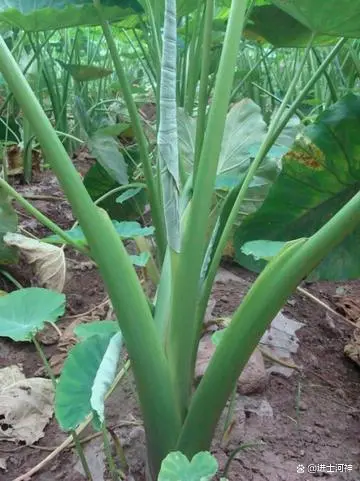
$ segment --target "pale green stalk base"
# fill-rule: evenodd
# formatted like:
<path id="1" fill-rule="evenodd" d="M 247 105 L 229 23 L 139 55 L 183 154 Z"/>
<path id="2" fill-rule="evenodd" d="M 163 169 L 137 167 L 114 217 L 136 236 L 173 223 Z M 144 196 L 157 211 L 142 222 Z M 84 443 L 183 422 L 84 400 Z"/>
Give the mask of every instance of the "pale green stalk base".
<path id="1" fill-rule="evenodd" d="M 238 47 L 240 41 L 247 2 L 246 0 L 234 0 L 232 4 L 213 100 L 208 119 L 208 123 L 199 164 L 198 173 L 190 209 L 189 217 L 184 234 L 178 269 L 174 283 L 174 287 L 168 347 L 168 354 L 177 388 L 182 416 L 184 416 L 187 410 L 193 377 L 192 361 L 193 349 L 197 335 L 197 329 L 195 321 L 197 304 L 199 296 L 199 281 L 203 258 L 205 252 L 208 215 L 210 211 L 218 161 L 234 74 Z"/>
<path id="2" fill-rule="evenodd" d="M 175 392 L 163 347 L 159 339 L 147 301 L 134 269 L 124 247 L 109 218 L 95 206 L 49 121 L 1 37 L 0 38 L 0 70 L 18 102 L 21 106 L 33 129 L 48 161 L 59 180 L 87 239 L 93 257 L 103 278 L 126 342 L 138 388 L 139 398 L 143 414 L 150 459 L 155 473 L 160 467 L 161 461 L 175 445 L 180 428 L 180 417 L 176 409 Z"/>

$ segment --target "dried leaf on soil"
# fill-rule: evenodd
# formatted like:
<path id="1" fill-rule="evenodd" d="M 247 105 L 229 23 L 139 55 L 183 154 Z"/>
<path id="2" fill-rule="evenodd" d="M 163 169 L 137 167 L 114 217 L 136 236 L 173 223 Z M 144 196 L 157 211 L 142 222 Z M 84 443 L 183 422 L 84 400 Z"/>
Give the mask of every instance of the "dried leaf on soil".
<path id="1" fill-rule="evenodd" d="M 353 322 L 355 322 L 359 328 L 359 329 L 355 329 L 349 342 L 345 345 L 344 350 L 344 354 L 348 357 L 359 366 L 360 366 L 360 302 L 355 296 L 336 296 L 334 299 L 337 311 Z"/>
<path id="2" fill-rule="evenodd" d="M 65 283 L 66 269 L 66 263 L 63 249 L 53 245 L 15 233 L 7 233 L 4 237 L 4 241 L 6 245 L 18 248 L 28 264 L 33 265 L 34 271 L 40 286 L 60 292 L 62 292 Z"/>
<path id="3" fill-rule="evenodd" d="M 54 392 L 52 384 L 50 380 L 41 378 L 26 378 L 17 366 L 13 365 L 0 370 L 0 427 L 1 437 L 17 442 L 22 441 L 29 445 L 34 443 L 44 436 L 43 430 L 53 415 L 53 408 Z"/>
<path id="4" fill-rule="evenodd" d="M 260 341 L 260 345 L 264 347 L 273 356 L 283 361 L 293 363 L 291 355 L 297 352 L 299 345 L 299 340 L 295 334 L 297 330 L 304 326 L 304 324 L 288 318 L 281 313 L 279 313 L 272 322 L 269 328 L 265 333 Z M 269 370 L 271 372 L 277 372 L 289 377 L 293 373 L 293 369 L 274 364 Z"/>
<path id="5" fill-rule="evenodd" d="M 346 296 L 338 296 L 334 297 L 334 301 L 336 306 L 336 310 L 350 320 L 354 322 L 360 321 L 360 300 L 356 297 L 350 296 Z"/>
<path id="6" fill-rule="evenodd" d="M 344 350 L 345 355 L 351 359 L 353 361 L 360 366 L 360 329 L 355 329 L 355 330 L 349 343 L 345 345 Z"/>
<path id="7" fill-rule="evenodd" d="M 0 470 L 7 471 L 7 458 L 0 457 Z"/>

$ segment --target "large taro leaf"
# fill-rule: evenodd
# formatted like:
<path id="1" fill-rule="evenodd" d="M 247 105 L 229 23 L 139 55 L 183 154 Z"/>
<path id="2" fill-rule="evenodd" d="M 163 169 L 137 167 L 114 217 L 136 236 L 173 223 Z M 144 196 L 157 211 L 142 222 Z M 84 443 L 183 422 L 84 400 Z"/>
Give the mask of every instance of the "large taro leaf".
<path id="1" fill-rule="evenodd" d="M 110 332 L 91 336 L 75 346 L 70 352 L 65 362 L 56 391 L 55 400 L 55 411 L 56 417 L 63 430 L 74 430 L 92 411 L 96 414 L 101 423 L 104 419 L 104 401 L 106 393 L 114 379 L 122 345 L 122 337 L 120 331 L 114 335 Z"/>
<path id="2" fill-rule="evenodd" d="M 312 35 L 312 31 L 289 14 L 274 5 L 264 5 L 260 6 L 255 6 L 252 10 L 251 15 L 244 31 L 245 38 L 258 41 L 261 43 L 268 42 L 276 47 L 302 47 L 307 45 Z M 333 37 L 322 35 L 315 35 L 314 44 L 322 45 L 332 43 L 337 40 Z"/>
<path id="3" fill-rule="evenodd" d="M 262 117 L 260 108 L 251 99 L 244 99 L 234 105 L 228 113 L 219 161 L 215 187 L 219 196 L 222 196 L 238 184 L 245 177 L 250 165 L 257 153 L 266 134 L 266 125 Z M 266 196 L 271 185 L 277 176 L 279 159 L 288 149 L 289 139 L 295 139 L 299 124 L 292 119 L 286 127 L 276 143 L 262 163 L 251 183 L 240 213 L 238 220 L 241 221 L 242 217 L 257 210 Z M 190 117 L 182 110 L 178 111 L 178 127 L 180 154 L 186 171 L 191 172 L 193 163 L 196 126 L 196 119 Z"/>
<path id="4" fill-rule="evenodd" d="M 29 341 L 35 333 L 41 329 L 46 321 L 51 321 L 56 322 L 58 318 L 64 313 L 65 307 L 65 295 L 51 290 L 40 288 L 24 288 L 0 297 L 0 337 L 8 337 L 15 341 Z"/>
<path id="5" fill-rule="evenodd" d="M 257 240 L 267 240 L 286 241 L 311 235 L 327 222 L 360 188 L 360 97 L 350 94 L 345 97 L 323 113 L 313 125 L 308 126 L 297 140 L 292 150 L 283 157 L 283 170 L 272 187 L 265 201 L 259 210 L 245 220 L 235 234 L 235 246 L 237 260 L 246 267 L 258 271 L 263 267 L 264 262 L 255 262 L 251 256 L 245 256 L 241 250 L 244 243 Z M 360 235 L 359 227 L 327 256 L 313 273 L 311 279 L 337 280 L 358 278 L 360 274 L 360 259 L 359 255 Z"/>
<path id="6" fill-rule="evenodd" d="M 3 239 L 7 232 L 16 232 L 17 229 L 18 219 L 17 215 L 10 203 L 7 194 L 0 188 L 0 264 L 4 264 L 11 263 L 17 260 L 17 252 L 15 248 L 5 244 Z"/>
<path id="7" fill-rule="evenodd" d="M 349 37 L 360 37 L 360 25 L 359 21 L 360 9 L 360 0 L 292 0 L 273 0 L 273 3 L 314 32 L 327 35 Z"/>
<path id="8" fill-rule="evenodd" d="M 0 20 L 27 31 L 38 31 L 53 30 L 66 27 L 72 27 L 84 25 L 95 25 L 99 23 L 99 16 L 97 11 L 93 4 L 93 0 L 0 0 Z M 143 10 L 137 0 L 102 0 L 102 9 L 104 17 L 110 21 L 117 21 L 135 12 L 139 13 Z"/>

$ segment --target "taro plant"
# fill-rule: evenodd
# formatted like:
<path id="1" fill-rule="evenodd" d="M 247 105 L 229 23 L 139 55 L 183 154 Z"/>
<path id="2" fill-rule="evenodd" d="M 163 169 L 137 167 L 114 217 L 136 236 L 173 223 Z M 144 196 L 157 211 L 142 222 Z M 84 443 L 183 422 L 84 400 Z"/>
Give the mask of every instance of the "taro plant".
<path id="1" fill-rule="evenodd" d="M 76 237 L 45 220 L 50 228 L 65 241 L 94 259 L 105 282 L 130 359 L 145 427 L 148 458 L 148 478 L 154 481 L 159 474 L 162 461 L 174 450 L 191 459 L 198 453 L 209 449 L 217 422 L 243 368 L 270 322 L 299 283 L 339 244 L 356 228 L 360 220 L 360 196 L 355 187 L 326 221 L 323 217 L 319 227 L 310 233 L 297 230 L 265 267 L 234 314 L 218 345 L 204 376 L 195 391 L 193 387 L 194 368 L 204 315 L 220 259 L 253 179 L 275 142 L 303 99 L 347 41 L 336 36 L 355 36 L 360 34 L 357 23 L 348 18 L 348 8 L 360 10 L 360 2 L 327 0 L 276 1 L 272 2 L 301 26 L 302 38 L 306 37 L 306 48 L 297 65 L 281 104 L 273 116 L 261 143 L 253 145 L 247 168 L 228 191 L 217 214 L 215 226 L 209 237 L 209 214 L 211 210 L 242 29 L 249 13 L 247 0 L 231 0 L 224 39 L 210 106 L 207 100 L 211 46 L 209 35 L 214 13 L 212 0 L 198 2 L 167 0 L 163 3 L 150 0 L 139 3 L 131 0 L 116 3 L 100 0 L 77 2 L 58 2 L 60 26 L 98 21 L 102 28 L 127 107 L 138 146 L 155 230 L 156 256 L 160 276 L 155 299 L 147 299 L 121 239 L 108 215 L 94 204 L 44 112 L 3 40 L 0 40 L 0 70 L 38 140 L 72 207 L 87 243 L 78 243 Z M 104 394 L 115 375 L 120 346 L 118 333 L 103 327 L 101 332 L 87 338 L 72 351 L 56 388 L 56 417 L 63 428 L 73 430 L 92 412 L 98 428 L 105 428 Z M 151 160 L 147 141 L 108 19 L 118 20 L 135 11 L 148 22 L 151 40 L 161 54 L 157 78 L 158 108 L 157 158 L 155 164 Z M 190 170 L 183 175 L 178 146 L 176 70 L 177 62 L 177 17 L 200 7 L 205 11 L 204 29 L 199 29 L 196 45 L 202 46 L 200 75 L 194 75 L 198 102 L 194 151 Z M 48 8 L 22 7 L 7 10 L 0 1 L 4 19 L 16 22 L 26 28 L 38 28 L 41 19 L 53 28 L 56 15 L 48 15 L 54 3 L 43 0 L 39 6 Z M 296 88 L 318 35 L 334 36 L 335 43 L 313 71 L 303 88 L 296 94 Z M 0 186 L 5 193 L 19 197 L 3 179 Z M 30 205 L 23 203 L 39 219 L 44 220 Z M 278 223 L 282 222 L 281 211 L 278 207 Z M 192 99 L 188 111 L 192 111 Z"/>

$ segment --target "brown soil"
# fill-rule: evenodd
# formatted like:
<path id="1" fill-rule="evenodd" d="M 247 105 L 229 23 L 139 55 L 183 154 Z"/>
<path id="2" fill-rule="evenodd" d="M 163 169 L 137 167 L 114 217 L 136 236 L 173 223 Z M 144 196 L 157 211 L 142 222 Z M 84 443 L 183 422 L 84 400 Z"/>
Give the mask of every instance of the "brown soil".
<path id="1" fill-rule="evenodd" d="M 234 424 L 229 443 L 225 446 L 218 439 L 214 443 L 213 450 L 222 469 L 236 447 L 245 443 L 257 443 L 251 448 L 239 451 L 231 464 L 227 477 L 232 481 L 287 481 L 308 480 L 324 476 L 335 480 L 358 481 L 360 477 L 359 399 L 360 383 L 358 367 L 344 356 L 343 350 L 352 333 L 351 328 L 302 295 L 294 294 L 284 308 L 284 313 L 305 325 L 297 334 L 301 344 L 293 361 L 302 368 L 301 374 L 296 372 L 289 378 L 273 374 L 269 377 L 266 391 L 249 399 L 238 396 L 236 400 Z M 102 319 L 109 315 L 108 306 L 103 304 L 106 294 L 96 269 L 85 259 L 71 250 L 67 250 L 68 267 L 65 291 L 68 303 L 66 315 L 58 324 L 63 333 L 68 326 L 78 320 Z M 128 480 L 143 481 L 144 451 L 144 436 L 132 378 L 129 372 L 109 401 L 107 410 L 109 423 L 118 435 L 124 448 L 131 472 Z M 0 435 L 0 458 L 7 458 L 7 472 L 0 470 L 0 481 L 11 481 L 29 470 L 43 459 L 66 438 L 53 420 L 46 429 L 44 437 L 34 446 L 18 446 L 2 440 Z M 224 266 L 239 278 L 216 284 L 213 294 L 213 316 L 227 316 L 235 310 L 255 276 L 229 262 Z M 16 364 L 21 365 L 27 376 L 40 375 L 41 364 L 32 345 L 0 340 L 0 367 Z M 70 450 L 63 452 L 42 470 L 31 478 L 35 481 L 61 480 L 80 481 L 84 479 L 75 453 Z M 359 281 L 339 284 L 316 283 L 305 287 L 332 307 L 340 285 L 346 295 L 357 296 L 360 289 Z M 32 200 L 35 205 L 63 227 L 69 228 L 73 221 L 70 209 L 64 200 Z M 18 190 L 29 194 L 61 196 L 56 180 L 48 171 L 38 176 L 30 187 L 18 186 Z M 96 438 L 86 444 L 85 451 L 94 472 L 94 481 L 103 480 L 103 459 L 101 438 Z M 60 342 L 47 338 L 51 344 L 43 346 L 48 357 L 57 360 L 74 340 L 64 334 Z M 345 473 L 307 473 L 309 464 L 322 465 L 352 465 L 352 471 Z M 31 284 L 32 274 L 26 266 L 21 265 L 8 269 L 25 287 Z M 39 236 L 48 232 L 22 212 L 20 218 L 22 228 Z M 274 412 L 262 417 L 256 410 L 249 409 L 245 405 L 267 400 Z M 81 173 L 88 169 L 88 159 L 76 162 Z M 10 284 L 0 276 L 0 289 L 10 290 Z M 304 465 L 305 473 L 297 472 L 298 465 Z M 89 428 L 84 435 L 92 433 Z"/>

